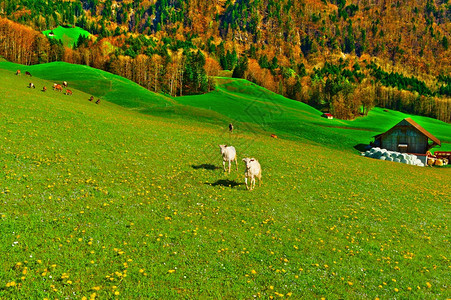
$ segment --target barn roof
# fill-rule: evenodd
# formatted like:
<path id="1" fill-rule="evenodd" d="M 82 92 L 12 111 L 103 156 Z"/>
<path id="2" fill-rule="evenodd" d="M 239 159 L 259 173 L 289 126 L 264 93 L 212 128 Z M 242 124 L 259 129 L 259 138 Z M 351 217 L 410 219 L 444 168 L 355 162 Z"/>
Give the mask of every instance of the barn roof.
<path id="1" fill-rule="evenodd" d="M 400 122 L 387 131 L 387 132 L 379 134 L 373 137 L 377 138 L 376 139 L 384 135 L 389 132 L 394 128 L 400 124 L 401 122 L 405 121 L 407 122 L 435 143 L 440 146 L 441 146 L 441 144 L 440 140 L 427 131 L 417 123 L 410 118 L 405 118 Z"/>

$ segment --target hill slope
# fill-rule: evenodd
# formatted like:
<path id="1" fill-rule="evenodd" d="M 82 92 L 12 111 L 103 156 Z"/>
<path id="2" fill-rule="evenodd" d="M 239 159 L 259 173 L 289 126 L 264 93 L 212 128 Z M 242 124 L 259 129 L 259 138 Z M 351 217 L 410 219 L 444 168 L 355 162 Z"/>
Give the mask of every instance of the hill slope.
<path id="1" fill-rule="evenodd" d="M 25 66 L 6 62 L 0 62 L 0 68 L 12 71 L 19 69 L 30 71 L 34 78 L 41 78 L 52 81 L 48 86 L 52 86 L 53 82 L 61 83 L 62 81 L 66 81 L 70 83 L 70 88 L 75 88 L 83 91 L 88 94 L 88 97 L 92 95 L 128 108 L 139 110 L 146 110 L 150 107 L 171 105 L 173 101 L 164 95 L 153 93 L 125 78 L 103 71 L 98 70 L 90 67 L 59 62 L 29 66 Z"/>
<path id="2" fill-rule="evenodd" d="M 357 119 L 353 121 L 337 120 L 327 120 L 321 117 L 321 112 L 303 103 L 288 99 L 269 91 L 244 79 L 217 78 L 217 87 L 215 91 L 204 95 L 186 96 L 173 98 L 151 92 L 126 79 L 116 75 L 89 67 L 58 62 L 25 67 L 20 65 L 5 62 L 1 62 L 0 67 L 12 71 L 18 69 L 29 69 L 36 77 L 40 77 L 57 82 L 68 81 L 70 85 L 87 93 L 122 106 L 150 114 L 170 117 L 179 116 L 196 119 L 215 124 L 226 124 L 231 121 L 239 131 L 275 133 L 289 139 L 300 139 L 325 145 L 334 149 L 338 148 L 350 150 L 360 144 L 368 144 L 374 135 L 384 132 L 406 117 L 411 117 L 419 124 L 442 141 L 442 147 L 433 150 L 451 151 L 451 125 L 428 117 L 414 116 L 394 111 L 387 111 L 377 108 L 373 109 L 367 117 Z"/>
<path id="3" fill-rule="evenodd" d="M 52 30 L 47 30 L 42 33 L 48 37 L 59 40 L 61 40 L 64 46 L 71 48 L 73 48 L 75 44 L 76 45 L 78 40 L 80 36 L 86 37 L 86 38 L 90 36 L 91 34 L 87 31 L 83 29 L 78 27 L 72 28 L 67 28 L 62 26 L 58 26 L 58 27 Z M 53 35 L 50 34 L 52 33 Z"/>
<path id="4" fill-rule="evenodd" d="M 0 70 L 2 98 L 0 108 L 0 178 L 1 182 L 0 205 L 0 298 L 56 298 L 97 296 L 101 298 L 239 298 L 291 296 L 295 298 L 392 298 L 445 298 L 449 296 L 449 280 L 448 235 L 450 186 L 441 180 L 450 177 L 450 169 L 422 168 L 363 158 L 347 151 L 336 150 L 306 142 L 273 139 L 252 130 L 229 136 L 221 125 L 207 124 L 178 116 L 163 118 L 141 114 L 104 101 L 99 106 L 86 100 L 90 96 L 75 89 L 72 97 L 53 91 L 44 92 L 27 88 L 28 78 L 16 76 L 10 71 Z M 240 157 L 251 156 L 258 158 L 263 168 L 263 184 L 252 192 L 246 191 L 243 181 L 243 165 L 229 175 L 222 172 L 217 144 L 234 143 Z M 52 83 L 32 77 L 38 86 Z"/>

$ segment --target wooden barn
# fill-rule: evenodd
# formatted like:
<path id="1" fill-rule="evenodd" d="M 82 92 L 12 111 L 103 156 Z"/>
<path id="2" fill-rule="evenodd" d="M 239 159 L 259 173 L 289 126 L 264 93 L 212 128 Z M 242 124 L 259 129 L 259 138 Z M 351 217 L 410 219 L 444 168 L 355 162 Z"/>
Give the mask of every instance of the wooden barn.
<path id="1" fill-rule="evenodd" d="M 410 118 L 406 118 L 384 133 L 374 136 L 375 140 L 374 145 L 378 147 L 392 151 L 395 151 L 403 153 L 413 153 L 424 154 L 436 145 L 441 146 L 441 142 L 434 136 Z"/>

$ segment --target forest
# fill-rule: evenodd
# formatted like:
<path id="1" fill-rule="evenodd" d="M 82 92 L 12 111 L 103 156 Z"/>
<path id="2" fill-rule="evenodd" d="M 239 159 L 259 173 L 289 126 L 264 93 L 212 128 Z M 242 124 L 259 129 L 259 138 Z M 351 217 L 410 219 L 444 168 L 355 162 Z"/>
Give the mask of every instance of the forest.
<path id="1" fill-rule="evenodd" d="M 342 119 L 352 119 L 367 114 L 375 105 L 451 122 L 450 48 L 451 1 L 447 0 L 251 0 L 216 0 L 207 2 L 196 0 L 141 0 L 137 1 L 87 0 L 80 1 L 4 0 L 0 3 L 0 55 L 11 61 L 28 65 L 56 61 L 88 65 L 126 77 L 153 91 L 174 96 L 205 93 L 214 88 L 214 76 L 228 74 L 234 77 L 244 78 L 289 98 L 307 103 L 323 111 L 327 111 Z M 42 31 L 58 27 L 81 27 L 92 34 L 89 38 L 80 37 L 73 48 L 65 47 L 60 41 L 43 36 Z"/>

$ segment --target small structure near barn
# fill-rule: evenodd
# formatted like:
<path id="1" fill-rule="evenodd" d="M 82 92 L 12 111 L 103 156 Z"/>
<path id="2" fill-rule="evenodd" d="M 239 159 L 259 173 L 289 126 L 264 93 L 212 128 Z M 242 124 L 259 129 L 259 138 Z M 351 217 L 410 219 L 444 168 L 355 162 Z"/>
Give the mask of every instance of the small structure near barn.
<path id="1" fill-rule="evenodd" d="M 333 119 L 333 115 L 329 113 L 323 113 L 322 117 L 329 119 Z"/>
<path id="2" fill-rule="evenodd" d="M 400 122 L 386 132 L 375 136 L 374 135 L 375 141 L 373 145 L 391 151 L 397 151 L 403 153 L 413 153 L 424 154 L 433 147 L 437 145 L 441 147 L 441 142 L 434 136 L 410 118 L 406 118 Z"/>

